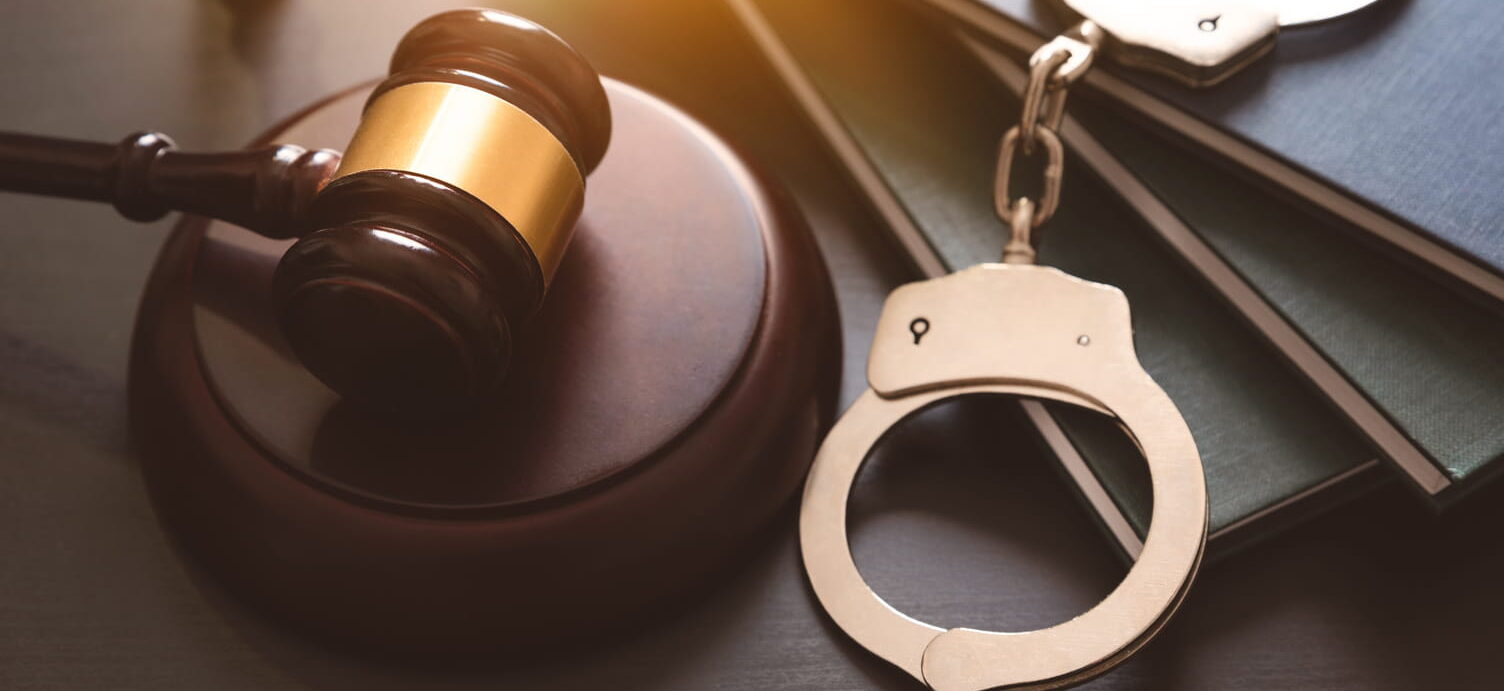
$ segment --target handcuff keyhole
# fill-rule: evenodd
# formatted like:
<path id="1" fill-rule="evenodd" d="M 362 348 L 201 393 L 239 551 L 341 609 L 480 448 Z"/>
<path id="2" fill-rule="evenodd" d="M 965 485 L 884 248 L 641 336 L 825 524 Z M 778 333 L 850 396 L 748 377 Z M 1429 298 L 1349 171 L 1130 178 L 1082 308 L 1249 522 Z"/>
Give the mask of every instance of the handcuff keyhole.
<path id="1" fill-rule="evenodd" d="M 1204 32 L 1214 32 L 1218 27 L 1218 22 L 1220 19 L 1220 15 L 1218 16 L 1201 20 L 1198 24 L 1199 29 Z"/>
<path id="2" fill-rule="evenodd" d="M 930 323 L 925 317 L 919 317 L 910 322 L 909 329 L 913 335 L 915 345 L 919 345 L 923 336 L 927 334 L 930 328 Z"/>

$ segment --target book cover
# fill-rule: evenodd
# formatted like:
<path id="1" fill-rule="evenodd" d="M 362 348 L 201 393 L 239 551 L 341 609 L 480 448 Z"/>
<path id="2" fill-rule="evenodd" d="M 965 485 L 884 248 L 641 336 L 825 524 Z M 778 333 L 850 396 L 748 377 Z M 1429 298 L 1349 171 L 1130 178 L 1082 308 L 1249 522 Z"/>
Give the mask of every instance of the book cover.
<path id="1" fill-rule="evenodd" d="M 1103 61 L 1083 81 L 1084 90 L 1097 92 L 1118 108 L 1148 120 L 1202 152 L 1222 160 L 1339 219 L 1356 234 L 1414 262 L 1496 311 L 1504 308 L 1504 195 L 1498 194 L 1498 180 L 1504 179 L 1504 138 L 1498 135 L 1498 112 L 1504 109 L 1504 91 L 1494 57 L 1504 50 L 1504 3 L 1482 0 L 1378 1 L 1368 8 L 1325 23 L 1281 31 L 1273 51 L 1217 86 L 1198 90 Z M 906 0 L 1017 53 L 1026 54 L 1074 22 L 1058 0 Z"/>
<path id="2" fill-rule="evenodd" d="M 1160 127 L 1142 127 L 1128 121 L 1109 94 L 1088 93 L 1073 108 L 1107 144 L 1107 155 L 1124 162 L 1131 175 L 1143 179 L 1213 256 L 1209 262 L 1226 264 L 1231 271 L 1207 276 L 1220 291 L 1241 281 L 1272 306 L 1273 317 L 1252 316 L 1265 333 L 1287 331 L 1285 341 L 1300 341 L 1293 349 L 1271 339 L 1423 494 L 1440 506 L 1447 506 L 1497 474 L 1504 451 L 1504 408 L 1495 402 L 1504 385 L 1504 361 L 1498 357 L 1504 325 L 1497 312 L 1467 299 L 1454 282 L 1433 283 L 1434 272 L 1421 271 L 1374 243 L 1353 242 L 1363 231 L 1336 213 L 1306 213 L 1311 207 L 1265 184 L 1249 185 L 1247 170 L 1231 176 L 1180 137 Z M 965 39 L 997 72 L 1014 70 L 1009 60 Z M 1311 238 L 1310 246 L 1301 246 L 1295 238 Z"/>
<path id="3" fill-rule="evenodd" d="M 1168 141 L 1088 102 L 1079 101 L 1074 116 L 1250 286 L 1262 296 L 1422 457 L 1405 462 L 1433 464 L 1443 479 L 1427 494 L 1446 506 L 1498 473 L 1504 462 L 1504 362 L 1504 319 L 1455 293 L 1381 251 L 1357 242 L 1334 224 L 1171 145 Z"/>

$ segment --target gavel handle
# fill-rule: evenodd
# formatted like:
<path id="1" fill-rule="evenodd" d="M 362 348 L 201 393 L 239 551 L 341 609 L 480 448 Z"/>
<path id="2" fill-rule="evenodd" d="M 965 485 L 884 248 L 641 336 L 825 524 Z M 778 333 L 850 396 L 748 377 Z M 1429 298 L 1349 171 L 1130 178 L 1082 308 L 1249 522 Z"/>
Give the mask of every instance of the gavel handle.
<path id="1" fill-rule="evenodd" d="M 155 221 L 171 211 L 182 211 L 228 221 L 269 237 L 282 238 L 297 236 L 307 229 L 307 209 L 313 198 L 334 173 L 341 155 L 331 150 L 309 150 L 290 145 L 220 153 L 181 153 L 165 134 L 135 133 L 116 145 L 0 132 L 0 190 L 111 203 L 123 216 L 136 221 Z"/>

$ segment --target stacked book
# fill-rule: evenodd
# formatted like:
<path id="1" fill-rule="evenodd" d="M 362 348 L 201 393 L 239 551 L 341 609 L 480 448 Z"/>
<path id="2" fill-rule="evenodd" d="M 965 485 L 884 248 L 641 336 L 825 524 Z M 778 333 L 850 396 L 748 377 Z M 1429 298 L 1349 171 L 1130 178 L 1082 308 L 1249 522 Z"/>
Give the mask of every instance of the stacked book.
<path id="1" fill-rule="evenodd" d="M 1211 548 L 1222 553 L 1388 480 L 1405 482 L 1441 510 L 1504 468 L 1504 266 L 1504 137 L 1497 130 L 1504 94 L 1489 56 L 1500 53 L 1498 23 L 1504 22 L 1504 4 L 1482 0 L 1416 3 L 1383 1 L 1342 20 L 1282 34 L 1273 53 L 1215 88 L 1195 90 L 1102 61 L 1073 92 L 1062 134 L 1068 157 L 1061 209 L 1043 230 L 1040 262 L 1123 289 L 1133 307 L 1136 339 L 1142 364 L 1179 405 L 1202 453 L 1212 505 Z M 1004 231 L 993 212 L 992 185 L 997 142 L 1019 113 L 1025 59 L 1032 50 L 1067 26 L 1068 16 L 1027 0 L 727 0 L 756 42 L 920 272 L 934 275 L 999 258 Z M 1138 452 L 1111 422 L 1066 407 L 1024 402 L 1041 442 L 1055 454 L 1125 556 L 1137 555 L 1153 501 Z"/>

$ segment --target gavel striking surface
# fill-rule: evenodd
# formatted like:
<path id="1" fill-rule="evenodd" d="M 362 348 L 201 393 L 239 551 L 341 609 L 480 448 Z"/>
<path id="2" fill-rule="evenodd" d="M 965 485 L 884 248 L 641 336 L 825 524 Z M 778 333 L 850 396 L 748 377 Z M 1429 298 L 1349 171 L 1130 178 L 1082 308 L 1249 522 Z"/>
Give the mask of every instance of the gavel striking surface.
<path id="1" fill-rule="evenodd" d="M 159 517 L 210 570 L 271 613 L 340 639 L 410 650 L 509 649 L 599 632 L 650 611 L 731 564 L 798 488 L 833 406 L 839 367 L 838 325 L 829 281 L 802 220 L 714 136 L 663 102 L 631 87 L 607 81 L 617 131 L 603 163 L 591 178 L 584 215 L 548 298 L 518 345 L 513 371 L 497 395 L 475 411 L 431 419 L 380 416 L 343 402 L 296 362 L 275 328 L 267 295 L 275 263 L 288 243 L 261 238 L 224 223 L 186 218 L 163 250 L 140 311 L 132 362 L 132 424 Z M 346 93 L 294 119 L 265 139 L 333 147 L 349 139 L 367 92 Z"/>

